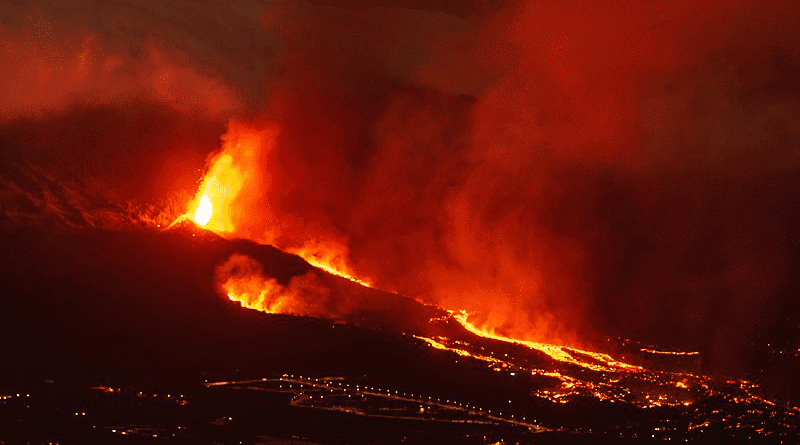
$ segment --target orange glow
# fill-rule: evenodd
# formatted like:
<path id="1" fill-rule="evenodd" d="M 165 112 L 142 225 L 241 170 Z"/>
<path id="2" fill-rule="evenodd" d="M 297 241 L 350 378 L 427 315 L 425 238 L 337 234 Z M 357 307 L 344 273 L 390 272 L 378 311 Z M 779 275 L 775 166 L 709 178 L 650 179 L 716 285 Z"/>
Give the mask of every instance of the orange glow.
<path id="1" fill-rule="evenodd" d="M 244 255 L 235 254 L 217 269 L 217 281 L 221 291 L 232 301 L 237 302 L 243 307 L 269 313 L 285 313 L 299 315 L 306 315 L 301 311 L 295 311 L 291 309 L 292 293 L 278 284 L 274 279 L 263 277 L 261 265 L 251 258 Z"/>
<path id="2" fill-rule="evenodd" d="M 262 173 L 264 154 L 273 150 L 278 132 L 275 127 L 259 128 L 252 125 L 232 120 L 224 137 L 221 149 L 210 158 L 207 171 L 194 198 L 189 204 L 187 212 L 177 220 L 189 219 L 201 226 L 218 234 L 247 238 L 260 242 L 273 244 L 278 237 L 291 238 L 281 232 L 281 224 L 277 223 L 266 230 L 257 232 L 249 227 L 248 211 L 255 206 L 265 206 L 263 202 L 254 201 L 253 191 L 270 186 L 269 178 Z M 305 238 L 299 248 L 289 239 L 288 243 L 279 247 L 304 259 L 310 264 L 331 274 L 342 277 L 366 287 L 372 287 L 372 283 L 361 277 L 356 277 L 347 262 L 347 250 L 340 240 L 310 242 Z M 237 302 L 245 301 L 244 305 L 252 304 L 249 297 L 237 298 Z"/>
<path id="3" fill-rule="evenodd" d="M 368 287 L 373 287 L 369 282 L 352 276 L 347 273 L 341 271 L 336 268 L 322 262 L 318 261 L 312 257 L 307 258 L 303 257 L 308 263 L 325 271 L 332 274 L 349 280 L 357 283 L 363 286 Z M 297 254 L 302 257 L 304 255 Z"/>
<path id="4" fill-rule="evenodd" d="M 334 245 L 319 245 L 311 246 L 307 245 L 299 249 L 288 248 L 287 250 L 301 257 L 310 264 L 331 274 L 350 280 L 363 286 L 373 288 L 372 283 L 364 279 L 356 278 L 344 259 L 345 255 L 340 248 Z"/>
<path id="5" fill-rule="evenodd" d="M 464 310 L 459 313 L 453 313 L 453 318 L 459 322 L 466 330 L 478 336 L 504 342 L 521 345 L 544 353 L 554 359 L 562 362 L 576 365 L 596 371 L 612 371 L 621 369 L 634 370 L 642 370 L 643 368 L 618 361 L 606 354 L 586 351 L 569 347 L 514 339 L 493 333 L 490 329 L 480 329 L 468 321 L 468 315 Z M 585 360 L 579 359 L 574 353 L 585 355 L 592 359 L 595 363 Z"/>
<path id="6" fill-rule="evenodd" d="M 509 341 L 514 344 L 535 349 L 546 353 L 557 362 L 575 364 L 581 367 L 576 370 L 558 366 L 553 369 L 542 369 L 530 366 L 526 359 L 519 360 L 504 353 L 500 358 L 483 346 L 472 344 L 467 341 L 451 340 L 445 337 L 430 338 L 413 336 L 435 349 L 445 351 L 483 362 L 494 371 L 508 373 L 510 377 L 528 373 L 533 376 L 544 377 L 556 380 L 551 384 L 545 384 L 532 390 L 530 394 L 554 403 L 563 404 L 570 402 L 577 396 L 593 397 L 599 400 L 621 401 L 645 408 L 665 406 L 691 406 L 695 396 L 689 391 L 674 391 L 670 386 L 681 389 L 688 389 L 688 382 L 696 382 L 694 386 L 708 388 L 702 384 L 705 378 L 689 374 L 662 372 L 631 366 L 600 366 L 591 362 L 584 361 L 568 353 L 579 354 L 576 349 L 530 342 Z M 479 336 L 504 341 L 503 337 L 471 331 Z M 588 353 L 590 359 L 609 357 L 604 354 Z M 451 313 L 452 318 L 463 318 L 464 314 L 455 315 Z M 759 402 L 750 397 L 748 403 Z"/>
<path id="7" fill-rule="evenodd" d="M 236 215 L 230 210 L 236 200 L 246 200 L 242 193 L 246 184 L 254 179 L 255 171 L 252 166 L 258 163 L 258 156 L 264 145 L 272 144 L 274 140 L 274 132 L 267 130 L 258 130 L 252 127 L 232 120 L 229 124 L 228 131 L 223 137 L 223 145 L 220 151 L 211 157 L 206 174 L 188 210 L 182 217 L 191 219 L 201 226 L 220 234 L 236 234 L 237 226 Z"/>
<path id="8" fill-rule="evenodd" d="M 332 291 L 320 277 L 318 271 L 311 270 L 302 275 L 295 276 L 286 284 L 281 283 L 264 273 L 261 263 L 246 255 L 236 253 L 218 267 L 215 273 L 215 282 L 222 295 L 246 308 L 274 314 L 283 314 L 334 319 L 346 314 L 347 309 L 329 301 Z"/>

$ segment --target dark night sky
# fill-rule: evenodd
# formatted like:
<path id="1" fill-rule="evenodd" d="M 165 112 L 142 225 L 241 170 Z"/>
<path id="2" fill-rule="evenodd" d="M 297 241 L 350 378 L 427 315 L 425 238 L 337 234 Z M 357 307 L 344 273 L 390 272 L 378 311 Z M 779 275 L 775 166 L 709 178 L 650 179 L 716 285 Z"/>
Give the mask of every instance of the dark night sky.
<path id="1" fill-rule="evenodd" d="M 512 334 L 574 342 L 614 333 L 681 346 L 705 342 L 713 360 L 726 364 L 744 359 L 741 345 L 772 338 L 800 340 L 797 299 L 800 141 L 800 8 L 796 1 L 466 1 L 289 1 L 167 2 L 95 0 L 3 3 L 0 7 L 0 73 L 6 79 L 0 93 L 0 133 L 10 154 L 87 177 L 100 191 L 121 199 L 160 202 L 179 192 L 192 193 L 205 157 L 215 149 L 230 117 L 257 128 L 279 128 L 276 143 L 259 155 L 262 162 L 249 167 L 256 178 L 245 190 L 249 198 L 235 210 L 243 234 L 289 247 L 313 241 L 344 246 L 354 270 L 387 288 L 477 312 Z"/>

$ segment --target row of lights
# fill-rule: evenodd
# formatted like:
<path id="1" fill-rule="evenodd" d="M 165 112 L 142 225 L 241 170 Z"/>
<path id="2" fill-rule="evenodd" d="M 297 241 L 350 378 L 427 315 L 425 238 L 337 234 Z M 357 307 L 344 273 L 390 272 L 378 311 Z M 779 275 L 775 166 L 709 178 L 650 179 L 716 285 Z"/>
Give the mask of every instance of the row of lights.
<path id="1" fill-rule="evenodd" d="M 370 391 L 373 395 L 380 396 L 384 396 L 384 392 L 389 396 L 395 395 L 418 401 L 427 399 L 427 401 L 446 406 L 464 408 L 483 414 L 484 413 L 492 415 L 492 410 L 480 408 L 473 405 L 456 402 L 446 398 L 444 402 L 439 398 L 434 399 L 432 396 L 421 396 L 395 390 L 385 390 L 378 388 L 358 385 L 344 384 L 338 381 L 337 386 L 347 388 L 354 386 L 356 391 Z M 285 379 L 302 380 L 309 382 L 322 383 L 325 387 L 330 388 L 329 380 L 309 377 L 305 377 L 301 375 L 296 376 L 292 374 L 283 374 L 278 381 L 285 381 Z M 504 415 L 501 411 L 493 414 L 501 419 Z M 271 379 L 266 378 L 260 380 L 265 383 Z M 510 419 L 516 419 L 515 415 L 511 414 Z M 523 416 L 521 421 L 527 421 L 527 418 Z M 290 382 L 295 383 L 304 384 L 304 382 Z M 348 389 L 342 389 L 346 392 Z M 509 399 L 509 403 L 513 402 Z"/>

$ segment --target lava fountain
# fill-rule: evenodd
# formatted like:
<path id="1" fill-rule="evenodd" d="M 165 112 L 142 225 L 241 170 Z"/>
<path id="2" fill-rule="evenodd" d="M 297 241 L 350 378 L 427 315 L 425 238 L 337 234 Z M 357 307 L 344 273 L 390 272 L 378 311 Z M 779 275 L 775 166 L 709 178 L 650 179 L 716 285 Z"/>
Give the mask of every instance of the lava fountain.
<path id="1" fill-rule="evenodd" d="M 310 264 L 331 274 L 339 276 L 367 287 L 372 287 L 372 282 L 362 277 L 356 277 L 346 259 L 347 250 L 342 243 L 334 240 L 311 240 L 304 236 L 293 236 L 282 232 L 280 221 L 276 222 L 267 229 L 256 229 L 249 219 L 248 209 L 264 207 L 265 203 L 258 200 L 264 190 L 268 190 L 271 185 L 269 175 L 263 173 L 263 163 L 269 162 L 268 156 L 273 150 L 279 133 L 274 126 L 259 127 L 236 121 L 230 121 L 227 132 L 222 138 L 223 144 L 220 150 L 209 158 L 207 169 L 193 200 L 189 203 L 187 212 L 175 221 L 189 220 L 222 236 L 247 238 L 259 242 L 273 245 L 303 258 Z"/>
<path id="2" fill-rule="evenodd" d="M 197 224 L 201 226 L 205 226 L 210 220 L 213 215 L 213 205 L 210 199 L 206 193 L 201 198 L 199 202 L 192 218 Z"/>

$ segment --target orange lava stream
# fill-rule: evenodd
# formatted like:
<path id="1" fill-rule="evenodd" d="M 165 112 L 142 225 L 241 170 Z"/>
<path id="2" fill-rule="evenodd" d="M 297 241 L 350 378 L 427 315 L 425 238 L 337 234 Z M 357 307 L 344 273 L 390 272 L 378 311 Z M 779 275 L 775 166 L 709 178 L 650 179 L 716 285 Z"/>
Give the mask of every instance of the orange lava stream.
<path id="1" fill-rule="evenodd" d="M 548 371 L 541 369 L 522 367 L 507 361 L 481 354 L 475 354 L 463 349 L 448 345 L 426 337 L 413 336 L 423 341 L 433 348 L 446 351 L 487 363 L 494 371 L 507 372 L 512 376 L 518 373 L 528 373 L 534 376 L 541 376 L 556 379 L 560 384 L 556 386 L 547 385 L 533 389 L 531 394 L 554 403 L 565 404 L 577 396 L 586 396 L 602 400 L 626 401 L 642 407 L 649 408 L 661 406 L 691 405 L 691 397 L 688 386 L 681 381 L 673 382 L 675 377 L 682 378 L 679 374 L 674 375 L 666 373 L 658 375 L 646 372 L 632 372 L 628 369 L 620 369 L 648 390 L 642 389 L 634 392 L 618 383 L 623 376 L 613 372 L 603 372 L 602 376 L 590 379 L 574 377 L 554 370 Z M 674 386 L 675 391 L 660 392 L 664 385 Z M 446 342 L 447 338 L 439 338 L 439 340 Z"/>
<path id="2" fill-rule="evenodd" d="M 492 333 L 487 330 L 480 329 L 468 321 L 468 314 L 464 311 L 457 313 L 452 313 L 454 319 L 460 323 L 466 330 L 480 337 L 521 345 L 542 352 L 546 354 L 555 360 L 576 365 L 596 371 L 604 371 L 609 372 L 624 369 L 622 370 L 640 371 L 645 369 L 638 366 L 632 365 L 616 360 L 607 354 L 587 351 L 574 348 L 543 343 L 515 339 Z M 596 364 L 581 360 L 577 358 L 569 352 L 574 352 L 588 356 L 597 361 L 604 364 L 602 365 Z"/>
<path id="3" fill-rule="evenodd" d="M 293 251 L 291 252 L 303 258 L 307 262 L 313 266 L 323 270 L 329 273 L 346 279 L 369 288 L 375 288 L 370 282 L 357 278 L 343 271 L 341 266 L 338 268 L 333 266 L 332 263 L 327 263 L 308 255 L 304 255 L 302 251 Z"/>

